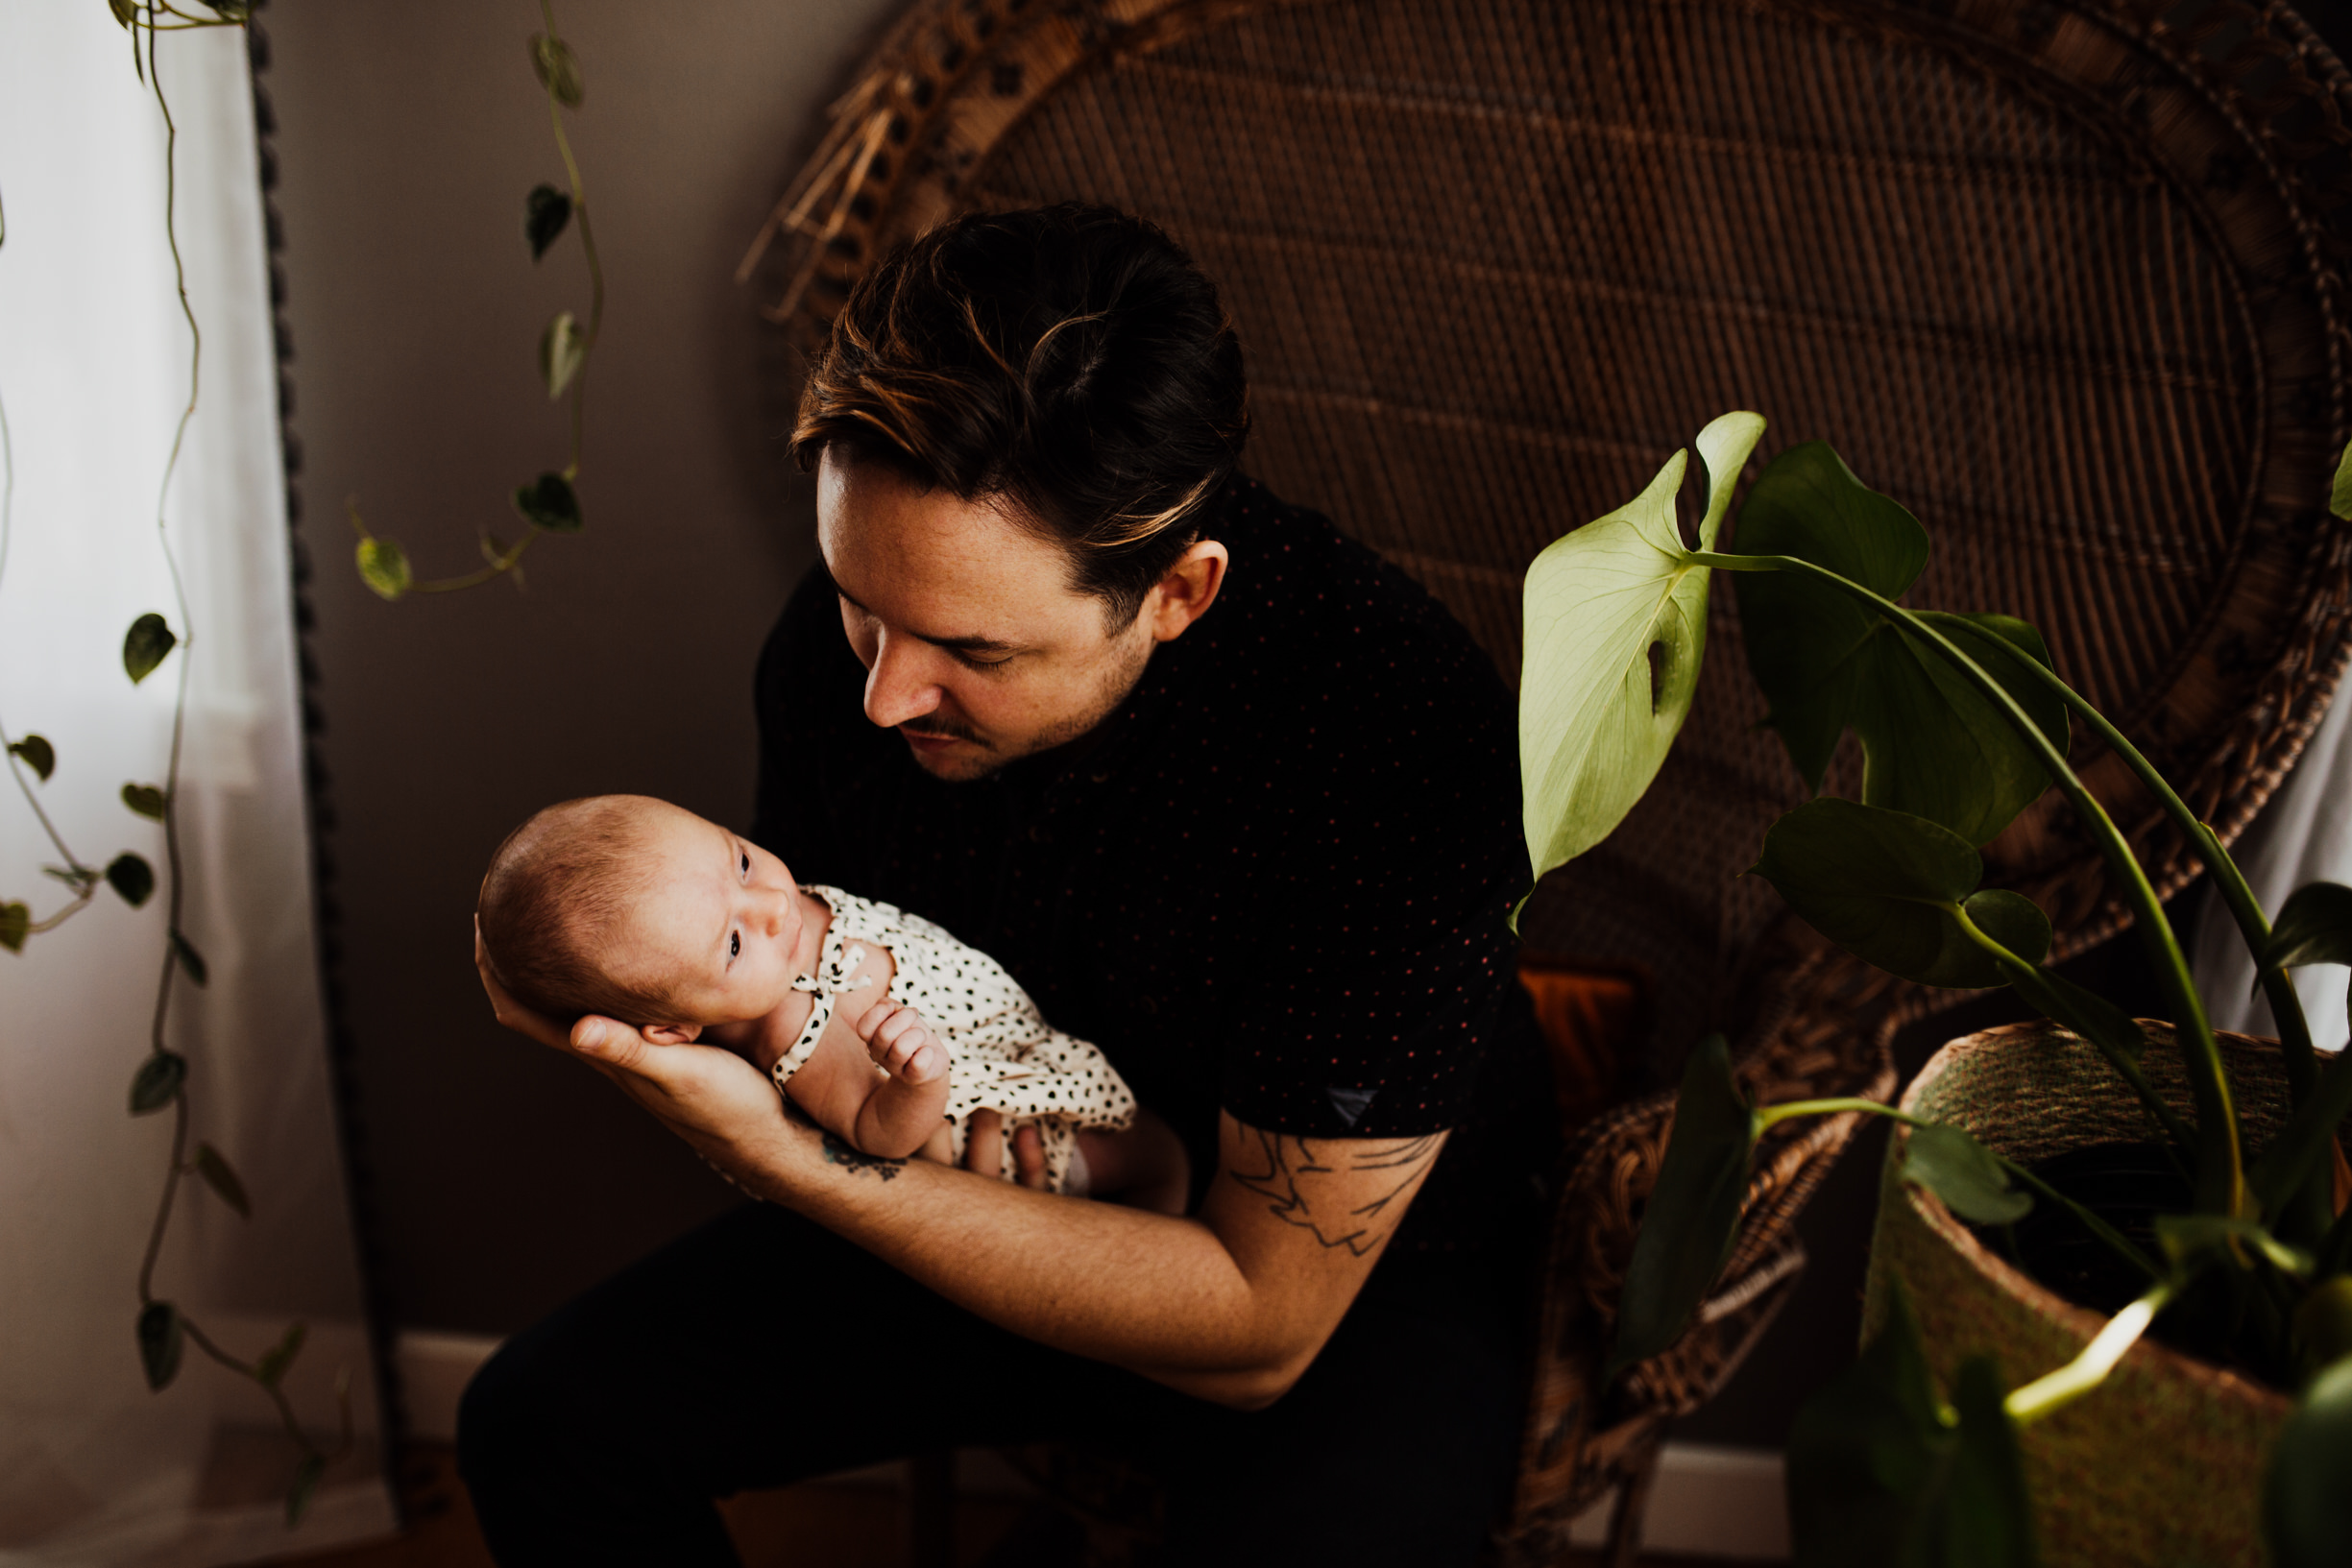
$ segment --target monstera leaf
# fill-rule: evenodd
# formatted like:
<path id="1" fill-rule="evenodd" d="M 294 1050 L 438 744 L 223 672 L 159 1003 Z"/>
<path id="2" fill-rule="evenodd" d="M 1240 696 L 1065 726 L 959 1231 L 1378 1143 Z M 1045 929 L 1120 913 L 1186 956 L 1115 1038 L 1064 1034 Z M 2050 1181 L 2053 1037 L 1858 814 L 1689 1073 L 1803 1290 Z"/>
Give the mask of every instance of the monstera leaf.
<path id="1" fill-rule="evenodd" d="M 2046 916 L 2029 901 L 2010 891 L 1978 889 L 1983 861 L 1960 835 L 1923 817 L 1830 797 L 1808 803 L 1780 819 L 1768 832 L 1755 873 L 1763 877 L 1821 933 L 1879 969 L 1932 986 L 1987 989 L 2009 981 L 1994 958 L 1970 939 L 1957 917 L 1961 914 L 2027 965 L 2038 965 L 2049 949 L 2052 931 Z"/>
<path id="2" fill-rule="evenodd" d="M 2049 784 L 2049 774 L 2010 720 L 1930 643 L 1832 587 L 1793 571 L 1740 572 L 1734 577 L 1748 662 L 1793 763 L 1816 791 L 1844 730 L 1854 728 L 1865 750 L 1863 801 L 1937 822 L 1976 846 L 1988 842 Z M 1737 553 L 1792 557 L 1828 569 L 1891 601 L 1907 591 L 1928 562 L 1928 534 L 1904 507 L 1863 485 L 1830 446 L 1815 441 L 1780 453 L 1758 479 L 1739 517 Z M 2067 710 L 2019 662 L 2051 663 L 2043 639 L 2029 624 L 2006 615 L 1932 614 L 1922 616 L 2009 691 L 2062 756 L 2070 736 Z"/>
<path id="3" fill-rule="evenodd" d="M 1520 729 L 1525 830 L 1536 880 L 1604 839 L 1640 798 L 1659 770 L 1690 708 L 1704 651 L 1709 569 L 1693 561 L 1677 528 L 1675 503 L 1688 457 L 1679 450 L 1635 501 L 1563 537 L 1538 557 L 1527 577 Z M 1760 415 L 1727 413 L 1705 427 L 1696 442 L 1709 487 L 1698 535 L 1700 550 L 1712 550 L 1738 472 L 1765 428 Z"/>

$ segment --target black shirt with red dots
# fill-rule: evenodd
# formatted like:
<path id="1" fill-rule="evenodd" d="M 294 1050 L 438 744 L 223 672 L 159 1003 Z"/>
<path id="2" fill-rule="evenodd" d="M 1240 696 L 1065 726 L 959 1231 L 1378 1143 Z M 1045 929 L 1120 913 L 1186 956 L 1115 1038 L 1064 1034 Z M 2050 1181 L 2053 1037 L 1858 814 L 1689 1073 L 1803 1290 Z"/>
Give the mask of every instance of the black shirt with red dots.
<path id="1" fill-rule="evenodd" d="M 1215 1167 L 1218 1110 L 1249 1126 L 1306 1138 L 1401 1138 L 1451 1129 L 1453 1139 L 1390 1250 L 1417 1254 L 1519 1249 L 1533 1228 L 1552 1137 L 1541 1054 L 1515 973 L 1507 912 L 1527 885 L 1512 701 L 1489 660 L 1424 590 L 1315 513 L 1284 504 L 1254 480 L 1236 478 L 1200 529 L 1231 552 L 1220 597 L 1180 638 L 1157 647 L 1128 699 L 1088 736 L 975 782 L 942 783 L 920 769 L 903 739 L 863 717 L 864 670 L 845 641 L 835 590 L 819 565 L 794 595 L 766 644 L 756 684 L 763 754 L 753 838 L 783 857 L 797 880 L 834 884 L 925 916 L 1001 961 L 1056 1026 L 1092 1041 L 1189 1146 L 1199 1182 Z"/>

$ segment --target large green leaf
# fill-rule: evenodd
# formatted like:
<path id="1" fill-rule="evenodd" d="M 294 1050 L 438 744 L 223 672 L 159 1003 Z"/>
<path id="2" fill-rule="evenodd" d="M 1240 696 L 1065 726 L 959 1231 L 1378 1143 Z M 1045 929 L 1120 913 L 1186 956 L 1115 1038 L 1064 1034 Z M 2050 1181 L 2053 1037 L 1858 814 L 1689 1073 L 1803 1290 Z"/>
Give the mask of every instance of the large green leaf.
<path id="1" fill-rule="evenodd" d="M 2265 1514 L 2272 1563 L 2278 1568 L 2340 1568 L 2352 1538 L 2352 1359 L 2332 1364 L 2312 1382 L 2279 1434 L 2266 1484 Z"/>
<path id="2" fill-rule="evenodd" d="M 2030 1568 L 2038 1560 L 2013 1423 L 2004 1411 L 1998 1370 L 1987 1358 L 1973 1358 L 1958 1370 L 1952 1409 L 1938 1400 L 1910 1305 L 1897 1284 L 1888 1321 L 1856 1362 L 1826 1383 L 1797 1415 L 1787 1449 L 1787 1487 L 1796 1563 L 1802 1568 Z"/>
<path id="3" fill-rule="evenodd" d="M 1862 801 L 1936 821 L 1976 845 L 1987 842 L 2049 786 L 2048 773 L 2006 716 L 1935 647 L 1836 589 L 1793 572 L 1738 572 L 1735 579 L 1748 663 L 1769 705 L 1769 719 L 1808 785 L 1817 790 L 1840 737 L 1849 726 L 1861 737 L 1865 761 Z M 1892 601 L 1907 591 L 1929 558 L 1927 533 L 1903 506 L 1864 486 L 1828 445 L 1815 441 L 1781 453 L 1758 479 L 1740 514 L 1735 547 L 1739 553 L 1788 556 L 1827 568 Z M 2010 691 L 2062 755 L 2070 733 L 2066 708 L 2016 663 L 2027 657 L 2049 667 L 2048 647 L 2030 625 L 2008 615 L 1932 614 L 1924 617 Z"/>
<path id="4" fill-rule="evenodd" d="M 1649 787 L 1690 709 L 1704 652 L 1709 568 L 1693 564 L 1676 524 L 1675 498 L 1682 486 L 1688 455 L 1679 450 L 1636 500 L 1562 537 L 1539 556 L 1527 574 L 1520 720 L 1525 831 L 1536 879 L 1606 838 Z M 1737 476 L 1765 426 L 1760 415 L 1732 412 L 1709 423 L 1695 442 L 1708 476 L 1708 496 L 1698 532 L 1700 549 L 1712 549 Z"/>
<path id="5" fill-rule="evenodd" d="M 2024 1217 L 2033 1207 L 2031 1195 L 2016 1189 L 1999 1159 L 1962 1128 L 1945 1122 L 1911 1128 L 1906 1135 L 1906 1157 L 1901 1173 L 1903 1179 L 1928 1189 L 1961 1218 L 1979 1224 L 2006 1224 Z"/>
<path id="6" fill-rule="evenodd" d="M 2028 963 L 2038 963 L 2050 947 L 2048 919 L 2027 899 L 2003 891 L 1976 891 L 1983 865 L 1976 849 L 1952 832 L 1922 817 L 1829 797 L 1809 802 L 1780 819 L 1769 831 L 1754 873 L 1765 877 L 1804 918 L 1826 936 L 1870 963 L 1903 977 L 1941 987 L 1979 989 L 2000 985 L 2006 979 L 1993 959 L 1967 937 L 1954 913 L 1963 909 L 1977 928 Z"/>
<path id="7" fill-rule="evenodd" d="M 1729 1258 L 1747 1184 L 1748 1162 L 1757 1137 L 1756 1117 L 1734 1078 L 1726 1039 L 1718 1033 L 1702 1041 L 1686 1066 L 1658 1179 L 1645 1207 L 1620 1297 L 1620 1315 L 1604 1376 L 1611 1381 L 1624 1368 L 1666 1349 L 1678 1339 Z"/>
<path id="8" fill-rule="evenodd" d="M 2313 882 L 2295 890 L 2281 907 L 2269 943 L 2261 957 L 2261 968 L 2292 968 L 2317 964 L 2352 965 L 2352 888 L 2331 882 Z"/>

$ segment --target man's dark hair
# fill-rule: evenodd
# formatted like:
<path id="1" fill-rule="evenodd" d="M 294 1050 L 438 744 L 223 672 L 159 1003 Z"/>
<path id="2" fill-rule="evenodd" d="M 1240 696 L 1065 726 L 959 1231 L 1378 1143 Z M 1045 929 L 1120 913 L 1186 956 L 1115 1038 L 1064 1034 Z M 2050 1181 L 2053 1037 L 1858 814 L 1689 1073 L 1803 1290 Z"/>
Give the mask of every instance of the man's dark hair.
<path id="1" fill-rule="evenodd" d="M 1242 348 L 1210 282 L 1157 226 L 1105 206 L 1067 203 L 1046 208 L 959 217 L 889 254 L 860 279 L 811 369 L 790 447 L 800 468 L 812 470 L 828 445 L 852 461 L 882 464 L 926 491 L 943 487 L 965 501 L 1006 501 L 1010 519 L 1054 540 L 1068 553 L 1073 589 L 1103 597 L 1111 626 L 1122 629 L 1198 535 L 1200 515 L 1235 469 L 1249 427 Z"/>
<path id="2" fill-rule="evenodd" d="M 510 833 L 496 851 L 477 901 L 477 926 L 491 969 L 511 996 L 534 1009 L 568 1023 L 592 1012 L 640 1027 L 665 1021 L 673 1001 L 667 991 L 630 986 L 613 977 L 600 952 L 606 936 L 648 887 L 638 811 L 646 803 L 634 797 L 605 796 L 571 800 L 545 808 Z"/>

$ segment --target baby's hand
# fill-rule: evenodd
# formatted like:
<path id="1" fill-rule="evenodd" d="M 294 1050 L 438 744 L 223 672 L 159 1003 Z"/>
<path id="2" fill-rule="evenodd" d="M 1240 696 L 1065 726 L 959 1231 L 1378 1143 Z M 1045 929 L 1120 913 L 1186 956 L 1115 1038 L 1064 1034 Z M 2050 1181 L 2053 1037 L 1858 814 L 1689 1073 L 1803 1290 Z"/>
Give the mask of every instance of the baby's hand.
<path id="1" fill-rule="evenodd" d="M 947 1049 L 933 1036 L 920 1014 L 885 998 L 854 1022 L 855 1032 L 865 1042 L 871 1059 L 892 1076 L 913 1087 L 943 1079 L 950 1070 Z"/>

